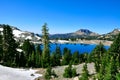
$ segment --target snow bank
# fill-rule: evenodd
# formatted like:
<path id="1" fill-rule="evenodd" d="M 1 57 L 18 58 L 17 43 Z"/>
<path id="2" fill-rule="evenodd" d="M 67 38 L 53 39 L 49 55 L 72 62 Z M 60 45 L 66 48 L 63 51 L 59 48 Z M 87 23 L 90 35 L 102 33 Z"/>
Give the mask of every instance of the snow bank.
<path id="1" fill-rule="evenodd" d="M 32 39 L 32 37 L 30 36 L 28 36 L 24 39 Z"/>
<path id="2" fill-rule="evenodd" d="M 24 32 L 17 30 L 13 30 L 13 32 L 14 36 L 19 37 L 20 37 L 20 33 L 21 34 Z"/>
<path id="3" fill-rule="evenodd" d="M 33 80 L 38 77 L 43 76 L 39 74 L 35 74 L 36 70 L 29 69 L 29 70 L 22 69 L 14 68 L 7 67 L 0 65 L 0 80 Z"/>
<path id="4" fill-rule="evenodd" d="M 59 43 L 69 43 L 69 41 L 65 40 L 58 40 Z"/>

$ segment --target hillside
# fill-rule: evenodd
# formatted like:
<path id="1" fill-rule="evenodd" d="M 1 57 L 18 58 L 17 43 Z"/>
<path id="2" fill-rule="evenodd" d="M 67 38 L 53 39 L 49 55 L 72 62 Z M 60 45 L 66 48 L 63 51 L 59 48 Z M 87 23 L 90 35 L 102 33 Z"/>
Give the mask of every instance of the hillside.
<path id="1" fill-rule="evenodd" d="M 76 31 L 75 32 L 62 34 L 58 34 L 50 35 L 50 38 L 54 39 L 57 38 L 63 38 L 61 39 L 70 38 L 85 38 L 92 37 L 90 38 L 99 36 L 99 34 L 91 31 L 87 29 L 81 29 Z"/>
<path id="2" fill-rule="evenodd" d="M 106 34 L 101 35 L 97 38 L 99 39 L 108 40 L 112 40 L 113 41 L 120 32 L 120 29 L 116 28 L 118 29 L 115 29 L 112 31 Z"/>
<path id="3" fill-rule="evenodd" d="M 16 27 L 11 26 L 11 27 L 13 31 L 14 37 L 16 41 L 22 42 L 27 39 L 28 39 L 32 42 L 37 42 L 41 41 L 41 37 L 38 35 L 32 32 L 24 31 L 21 30 Z M 3 29 L 3 25 L 0 25 L 0 30 L 2 33 Z"/>

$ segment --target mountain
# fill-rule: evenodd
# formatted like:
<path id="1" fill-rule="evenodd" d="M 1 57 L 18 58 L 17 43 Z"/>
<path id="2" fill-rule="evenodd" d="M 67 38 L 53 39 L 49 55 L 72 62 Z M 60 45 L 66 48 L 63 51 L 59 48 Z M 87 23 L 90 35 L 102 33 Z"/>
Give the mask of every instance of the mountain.
<path id="1" fill-rule="evenodd" d="M 24 31 L 21 30 L 16 27 L 11 26 L 11 27 L 13 31 L 14 37 L 16 41 L 22 42 L 27 39 L 28 39 L 32 42 L 37 42 L 41 41 L 41 37 L 38 35 L 32 32 Z M 3 25 L 0 25 L 0 31 L 3 31 Z"/>
<path id="2" fill-rule="evenodd" d="M 76 31 L 75 32 L 63 34 L 58 34 L 50 35 L 51 40 L 52 39 L 59 38 L 81 38 L 94 37 L 99 36 L 100 35 L 87 29 L 81 29 Z"/>
<path id="3" fill-rule="evenodd" d="M 76 30 L 75 34 L 80 35 L 92 36 L 96 36 L 100 35 L 87 29 L 81 29 L 77 31 Z"/>
<path id="4" fill-rule="evenodd" d="M 105 35 L 116 35 L 120 33 L 120 29 L 116 28 L 118 29 L 115 29 L 111 32 L 110 32 Z"/>
<path id="5" fill-rule="evenodd" d="M 101 35 L 97 38 L 99 39 L 110 40 L 112 40 L 113 41 L 120 32 L 120 29 L 116 28 L 118 29 L 115 29 L 112 31 L 106 34 Z"/>

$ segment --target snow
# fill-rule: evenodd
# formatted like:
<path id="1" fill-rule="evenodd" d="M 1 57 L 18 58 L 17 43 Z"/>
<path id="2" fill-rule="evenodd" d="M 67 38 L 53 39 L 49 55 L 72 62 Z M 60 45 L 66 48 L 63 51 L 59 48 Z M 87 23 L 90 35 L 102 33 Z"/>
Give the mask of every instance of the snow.
<path id="1" fill-rule="evenodd" d="M 32 39 L 32 37 L 30 36 L 28 36 L 24 39 Z"/>
<path id="2" fill-rule="evenodd" d="M 24 50 L 21 49 L 17 49 L 18 52 L 22 52 Z"/>
<path id="3" fill-rule="evenodd" d="M 69 43 L 69 41 L 65 40 L 58 40 L 59 43 Z"/>
<path id="4" fill-rule="evenodd" d="M 0 65 L 0 80 L 33 80 L 38 77 L 41 77 L 43 75 L 39 74 L 35 74 L 36 70 L 29 69 L 29 70 L 22 69 L 14 68 L 7 67 Z M 34 76 L 31 76 L 32 75 Z"/>
<path id="5" fill-rule="evenodd" d="M 19 30 L 13 30 L 13 32 L 14 36 L 19 37 L 21 36 L 19 35 L 23 33 L 23 32 Z"/>
<path id="6" fill-rule="evenodd" d="M 42 39 L 40 37 L 36 35 L 35 37 L 39 40 Z"/>
<path id="7" fill-rule="evenodd" d="M 0 28 L 0 31 L 3 31 L 3 28 Z"/>
<path id="8" fill-rule="evenodd" d="M 25 37 L 25 35 L 21 35 L 21 37 Z"/>

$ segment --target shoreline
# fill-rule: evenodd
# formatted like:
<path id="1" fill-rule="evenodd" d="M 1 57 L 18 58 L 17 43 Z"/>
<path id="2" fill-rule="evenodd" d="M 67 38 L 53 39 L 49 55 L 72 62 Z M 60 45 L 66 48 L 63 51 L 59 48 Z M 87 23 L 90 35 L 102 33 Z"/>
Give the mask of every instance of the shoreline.
<path id="1" fill-rule="evenodd" d="M 94 44 L 98 45 L 100 42 L 104 45 L 109 46 L 113 43 L 113 41 L 101 40 L 83 40 L 73 41 L 61 40 L 50 40 L 51 43 L 55 43 L 66 44 L 64 43 L 69 44 L 69 43 L 72 44 Z"/>

